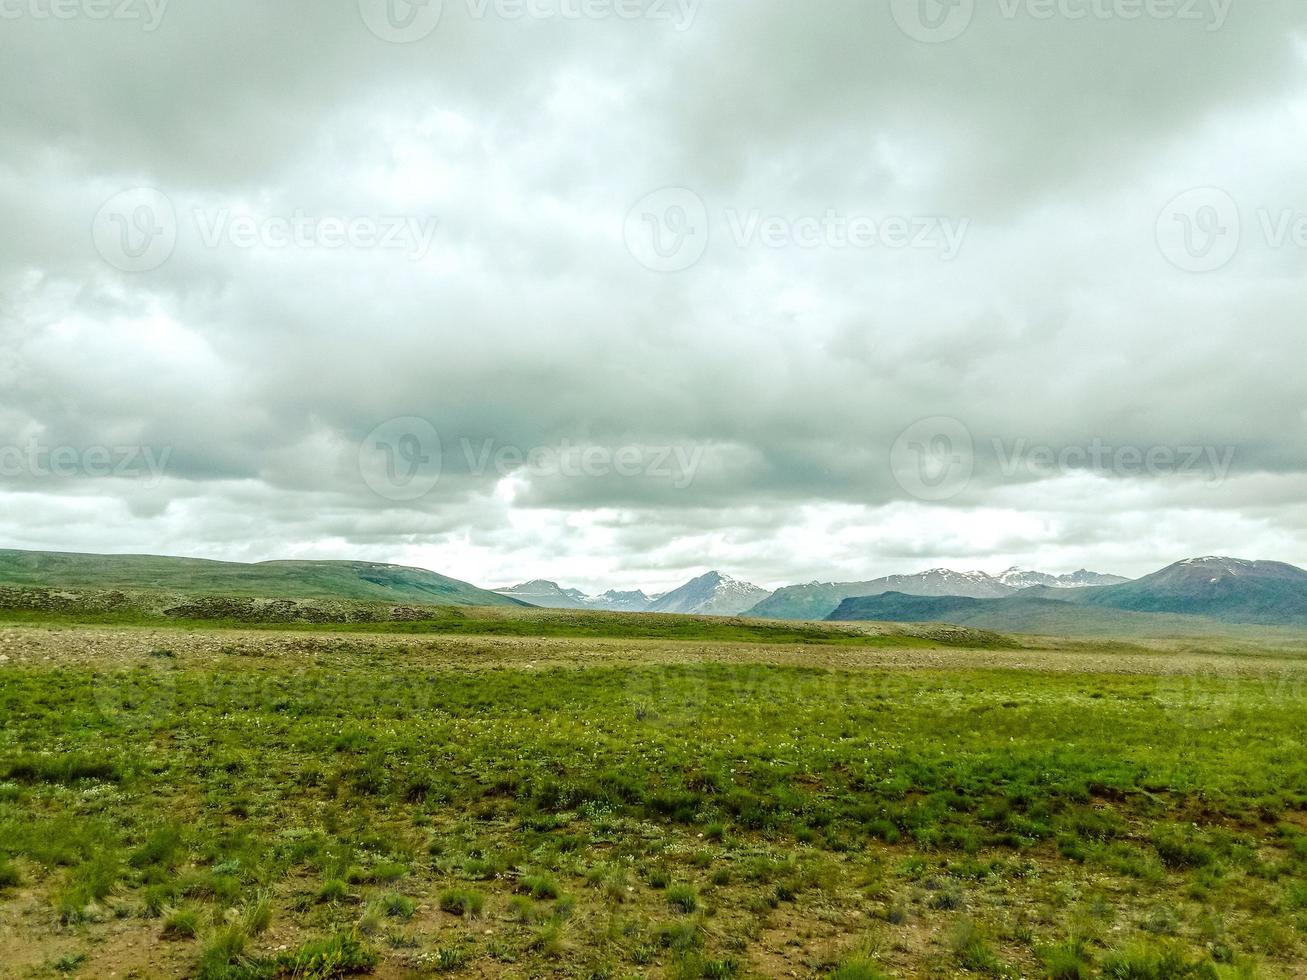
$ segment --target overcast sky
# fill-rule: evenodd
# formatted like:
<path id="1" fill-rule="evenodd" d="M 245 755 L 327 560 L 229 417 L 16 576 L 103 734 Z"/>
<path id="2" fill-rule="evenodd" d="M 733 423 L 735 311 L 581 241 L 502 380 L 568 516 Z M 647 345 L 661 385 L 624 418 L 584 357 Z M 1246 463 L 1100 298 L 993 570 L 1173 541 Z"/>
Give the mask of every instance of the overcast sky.
<path id="1" fill-rule="evenodd" d="M 328 5 L 301 0 L 0 0 L 0 546 L 233 558 L 362 558 L 419 565 L 491 586 L 544 576 L 578 588 L 666 587 L 713 567 L 767 586 L 948 567 L 1146 572 L 1183 557 L 1215 553 L 1307 563 L 1307 13 L 1301 0 L 746 0 L 348 0 Z"/>

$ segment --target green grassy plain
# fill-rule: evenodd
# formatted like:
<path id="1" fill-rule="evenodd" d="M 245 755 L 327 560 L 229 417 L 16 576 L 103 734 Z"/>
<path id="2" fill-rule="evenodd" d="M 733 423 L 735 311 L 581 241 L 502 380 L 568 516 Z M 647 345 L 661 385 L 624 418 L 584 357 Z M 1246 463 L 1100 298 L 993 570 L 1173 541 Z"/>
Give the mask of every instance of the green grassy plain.
<path id="1" fill-rule="evenodd" d="M 74 626 L 15 610 L 0 633 L 0 971 L 4 976 L 381 977 L 959 977 L 1146 978 L 1307 976 L 1307 661 L 1298 651 L 1011 641 L 992 634 L 633 617 L 621 636 L 622 617 L 475 610 L 444 632 L 395 623 L 306 628 L 143 621 Z"/>
<path id="2" fill-rule="evenodd" d="M 646 640 L 708 641 L 731 643 L 925 647 L 952 646 L 995 648 L 1013 643 L 1009 637 L 976 629 L 937 625 L 797 623 L 736 618 L 509 607 L 406 605 L 350 600 L 273 600 L 241 596 L 189 595 L 163 592 L 0 587 L 0 624 L 40 626 L 64 625 L 153 626 L 206 630 L 256 629 L 381 634 L 595 638 Z"/>

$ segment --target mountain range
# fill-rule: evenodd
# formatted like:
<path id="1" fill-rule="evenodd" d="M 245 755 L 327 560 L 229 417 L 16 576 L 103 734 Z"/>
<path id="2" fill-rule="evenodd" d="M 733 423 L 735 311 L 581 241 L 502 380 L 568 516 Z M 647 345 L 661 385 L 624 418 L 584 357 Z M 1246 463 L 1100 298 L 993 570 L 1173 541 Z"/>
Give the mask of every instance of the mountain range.
<path id="1" fill-rule="evenodd" d="M 1014 569 L 995 575 L 939 569 L 852 583 L 809 583 L 769 591 L 713 570 L 663 594 L 613 590 L 594 596 L 541 579 L 493 592 L 425 569 L 358 561 L 271 561 L 254 564 L 144 555 L 98 555 L 0 550 L 0 587 L 165 591 L 173 593 L 301 600 L 342 599 L 423 605 L 528 606 L 562 609 L 748 617 L 789 620 L 942 622 L 997 631 L 1060 634 L 1207 635 L 1230 626 L 1307 627 L 1307 570 L 1280 562 L 1217 557 L 1188 558 L 1136 580 L 1086 571 L 1057 575 Z"/>
<path id="2" fill-rule="evenodd" d="M 496 590 L 500 595 L 545 608 L 564 609 L 588 609 L 627 612 L 652 612 L 730 616 L 740 615 L 768 596 L 767 590 L 713 571 L 696 578 L 669 592 L 650 596 L 641 591 L 625 591 L 611 590 L 599 595 L 588 595 L 576 589 L 566 589 L 552 581 L 538 580 Z"/>
<path id="3" fill-rule="evenodd" d="M 499 594 L 545 608 L 672 613 L 731 616 L 744 614 L 761 618 L 788 620 L 821 620 L 832 614 L 844 599 L 893 592 L 926 596 L 969 596 L 979 598 L 1001 598 L 1027 588 L 1070 589 L 1126 583 L 1130 579 L 1083 570 L 1063 575 L 1011 568 L 996 576 L 979 571 L 961 572 L 941 568 L 910 575 L 895 575 L 859 583 L 817 583 L 785 587 L 772 592 L 713 570 L 669 592 L 650 596 L 641 591 L 627 592 L 610 591 L 595 596 L 542 579 L 496 590 Z"/>
<path id="4" fill-rule="evenodd" d="M 1081 570 L 1067 575 L 1057 575 L 1011 568 L 997 576 L 978 571 L 962 572 L 939 568 L 911 575 L 893 575 L 865 582 L 843 583 L 813 583 L 780 588 L 749 611 L 750 615 L 772 619 L 797 620 L 818 620 L 828 618 L 846 599 L 892 593 L 919 596 L 958 596 L 982 599 L 1009 597 L 1024 589 L 1035 587 L 1063 589 L 1121 584 L 1130 581 L 1124 577 Z"/>
<path id="5" fill-rule="evenodd" d="M 1117 584 L 1059 589 L 1037 586 L 1003 597 L 929 596 L 898 591 L 845 598 L 827 618 L 836 621 L 938 622 L 1019 632 L 1061 633 L 1162 631 L 1173 633 L 1205 632 L 1220 623 L 1271 626 L 1307 626 L 1307 571 L 1284 563 L 1213 556 L 1183 560 L 1137 580 Z"/>
<path id="6" fill-rule="evenodd" d="M 1224 623 L 1270 626 L 1307 626 L 1307 571 L 1283 563 L 1219 557 L 1187 559 L 1137 580 L 1086 570 L 1057 575 L 1013 567 L 996 575 L 980 571 L 959 571 L 943 568 L 858 582 L 813 583 L 782 587 L 772 593 L 713 571 L 659 597 L 627 592 L 619 605 L 613 592 L 593 597 L 549 583 L 528 583 L 503 592 L 506 596 L 548 607 L 744 616 L 780 620 L 939 622 L 1010 632 L 1083 634 L 1210 635 L 1221 631 Z"/>

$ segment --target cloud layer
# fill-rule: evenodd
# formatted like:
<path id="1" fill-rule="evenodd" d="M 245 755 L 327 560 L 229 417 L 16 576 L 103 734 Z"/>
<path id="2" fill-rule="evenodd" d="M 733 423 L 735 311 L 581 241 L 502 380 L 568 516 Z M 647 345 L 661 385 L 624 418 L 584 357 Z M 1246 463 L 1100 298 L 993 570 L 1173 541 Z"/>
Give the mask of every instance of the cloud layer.
<path id="1" fill-rule="evenodd" d="M 1307 397 L 1303 383 L 1307 200 L 1299 177 L 1307 149 L 1307 14 L 1299 3 L 1174 0 L 1000 0 L 999 4 L 730 2 L 449 0 L 429 7 L 371 0 L 346 5 L 12 0 L 0 22 L 0 408 L 0 539 L 14 546 L 263 557 L 360 557 L 416 563 L 493 585 L 545 575 L 584 587 L 666 586 L 713 565 L 764 583 L 867 577 L 935 565 L 1080 567 L 1132 574 L 1193 553 L 1226 552 L 1307 563 Z"/>

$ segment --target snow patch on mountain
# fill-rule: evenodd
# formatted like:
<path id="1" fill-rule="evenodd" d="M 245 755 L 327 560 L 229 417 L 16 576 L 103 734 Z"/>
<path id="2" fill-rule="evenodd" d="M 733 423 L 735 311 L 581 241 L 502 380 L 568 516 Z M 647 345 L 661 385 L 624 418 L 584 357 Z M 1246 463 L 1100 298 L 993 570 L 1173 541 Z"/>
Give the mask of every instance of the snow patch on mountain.
<path id="1" fill-rule="evenodd" d="M 1094 572 L 1083 569 L 1070 573 L 1059 575 L 1013 567 L 1001 573 L 996 577 L 999 582 L 1016 590 L 1040 586 L 1052 588 L 1075 588 L 1121 584 L 1131 580 L 1121 576 Z"/>

